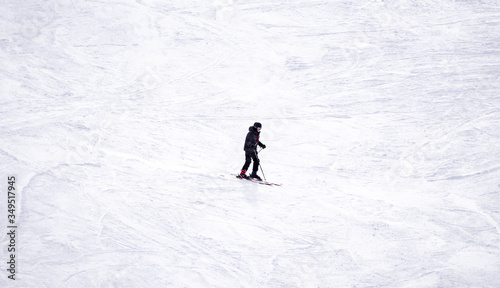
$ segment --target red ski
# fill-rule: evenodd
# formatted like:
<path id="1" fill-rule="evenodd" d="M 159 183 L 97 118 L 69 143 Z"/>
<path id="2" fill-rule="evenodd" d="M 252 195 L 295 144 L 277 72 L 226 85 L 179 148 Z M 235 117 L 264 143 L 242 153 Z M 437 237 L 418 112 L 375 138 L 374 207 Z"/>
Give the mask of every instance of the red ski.
<path id="1" fill-rule="evenodd" d="M 279 184 L 266 181 L 256 179 L 248 177 L 247 178 L 243 178 L 238 175 L 235 175 L 237 179 L 247 180 L 251 182 L 260 184 L 264 185 L 273 186 L 282 186 L 282 184 Z"/>

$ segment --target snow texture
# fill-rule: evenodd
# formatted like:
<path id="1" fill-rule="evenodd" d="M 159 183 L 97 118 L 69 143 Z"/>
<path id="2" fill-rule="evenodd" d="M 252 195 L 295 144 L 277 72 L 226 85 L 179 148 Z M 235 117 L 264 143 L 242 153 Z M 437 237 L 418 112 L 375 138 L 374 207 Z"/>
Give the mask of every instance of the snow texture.
<path id="1" fill-rule="evenodd" d="M 115 1 L 30 0 L 20 1 L 2 0 L 0 22 L 0 180 L 0 224 L 7 229 L 7 176 L 17 175 L 17 280 L 7 279 L 8 232 L 0 234 L 0 287 L 465 287 L 500 287 L 500 1 L 418 0 L 317 0 Z M 233 179 L 244 163 L 243 142 L 249 127 L 257 120 L 263 124 L 261 140 L 268 147 L 259 154 L 268 181 L 283 183 L 283 187 L 271 187 Z"/>

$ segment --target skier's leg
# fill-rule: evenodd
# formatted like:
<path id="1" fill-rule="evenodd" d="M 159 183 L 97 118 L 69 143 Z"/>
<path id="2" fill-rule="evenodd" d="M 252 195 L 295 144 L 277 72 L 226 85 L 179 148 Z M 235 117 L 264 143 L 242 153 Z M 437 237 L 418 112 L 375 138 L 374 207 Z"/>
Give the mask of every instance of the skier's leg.
<path id="1" fill-rule="evenodd" d="M 255 178 L 256 179 L 261 180 L 261 179 L 257 174 L 259 167 L 260 161 L 255 153 L 252 155 L 253 163 L 253 170 L 251 175 L 250 176 L 251 178 Z"/>
<path id="2" fill-rule="evenodd" d="M 253 173 L 257 173 L 258 171 L 260 162 L 255 153 L 252 154 L 253 164 Z"/>
<path id="3" fill-rule="evenodd" d="M 245 175 L 251 163 L 251 160 L 252 158 L 250 153 L 245 153 L 245 162 L 241 172 L 240 175 L 242 174 Z"/>

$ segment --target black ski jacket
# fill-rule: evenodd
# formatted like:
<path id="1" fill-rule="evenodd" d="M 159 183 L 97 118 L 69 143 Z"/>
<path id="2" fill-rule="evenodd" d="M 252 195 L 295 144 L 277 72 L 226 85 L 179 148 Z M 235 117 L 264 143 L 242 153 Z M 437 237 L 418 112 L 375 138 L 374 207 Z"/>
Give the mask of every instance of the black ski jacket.
<path id="1" fill-rule="evenodd" d="M 244 147 L 245 152 L 248 153 L 255 152 L 258 144 L 261 148 L 263 145 L 259 140 L 260 132 L 258 132 L 256 128 L 252 126 L 250 128 L 249 126 L 249 131 L 246 137 Z"/>

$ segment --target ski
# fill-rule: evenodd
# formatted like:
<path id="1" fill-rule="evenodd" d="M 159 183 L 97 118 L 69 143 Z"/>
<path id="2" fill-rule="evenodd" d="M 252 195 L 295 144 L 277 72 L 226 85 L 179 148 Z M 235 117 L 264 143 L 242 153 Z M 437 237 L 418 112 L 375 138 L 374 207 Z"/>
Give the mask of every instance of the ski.
<path id="1" fill-rule="evenodd" d="M 282 186 L 282 184 L 274 183 L 262 180 L 259 180 L 251 178 L 242 178 L 238 176 L 240 175 L 235 175 L 235 177 L 242 180 L 246 180 L 251 182 L 263 185 L 274 186 Z"/>

